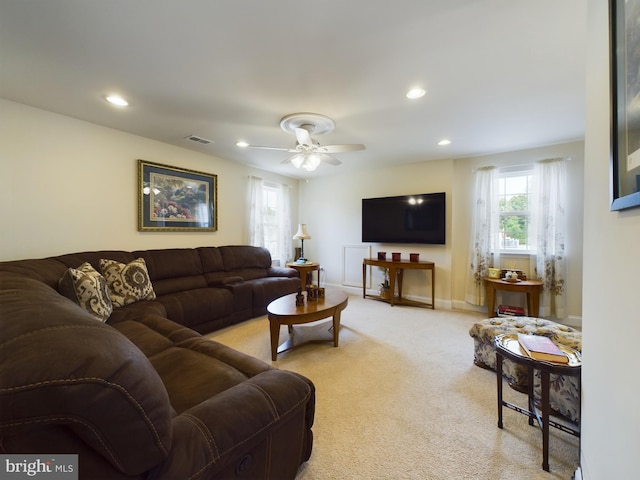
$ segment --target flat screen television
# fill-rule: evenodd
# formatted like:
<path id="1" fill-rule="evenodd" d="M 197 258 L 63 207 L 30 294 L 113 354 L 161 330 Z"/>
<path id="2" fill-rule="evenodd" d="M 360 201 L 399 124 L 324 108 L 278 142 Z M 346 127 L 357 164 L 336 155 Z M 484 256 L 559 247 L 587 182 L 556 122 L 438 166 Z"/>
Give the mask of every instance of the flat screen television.
<path id="1" fill-rule="evenodd" d="M 362 199 L 362 242 L 385 243 L 440 244 L 445 244 L 446 218 L 446 203 L 445 192 Z"/>

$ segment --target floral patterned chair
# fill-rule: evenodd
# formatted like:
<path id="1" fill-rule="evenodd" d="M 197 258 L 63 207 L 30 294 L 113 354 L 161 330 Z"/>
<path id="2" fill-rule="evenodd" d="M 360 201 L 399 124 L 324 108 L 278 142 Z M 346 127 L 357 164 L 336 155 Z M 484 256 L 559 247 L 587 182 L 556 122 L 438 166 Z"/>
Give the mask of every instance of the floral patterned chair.
<path id="1" fill-rule="evenodd" d="M 532 317 L 500 317 L 485 319 L 473 325 L 469 333 L 474 340 L 474 363 L 481 367 L 495 370 L 496 364 L 496 358 L 494 340 L 497 335 L 521 333 L 547 336 L 555 342 L 560 343 L 581 352 L 581 332 L 571 327 L 548 320 Z M 551 409 L 574 422 L 578 423 L 580 415 L 580 382 L 578 377 L 551 375 L 550 399 Z M 527 370 L 523 365 L 517 365 L 505 359 L 503 366 L 503 373 L 513 387 L 521 391 L 526 391 L 527 385 Z M 540 397 L 540 375 L 537 371 L 534 381 L 535 396 Z"/>

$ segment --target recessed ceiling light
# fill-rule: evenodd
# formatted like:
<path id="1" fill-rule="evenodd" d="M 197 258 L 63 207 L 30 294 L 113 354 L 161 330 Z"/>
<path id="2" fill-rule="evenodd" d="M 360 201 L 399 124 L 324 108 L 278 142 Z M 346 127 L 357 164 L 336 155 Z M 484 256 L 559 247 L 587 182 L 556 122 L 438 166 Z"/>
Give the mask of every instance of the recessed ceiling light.
<path id="1" fill-rule="evenodd" d="M 243 141 L 238 141 L 237 143 L 236 141 L 236 146 L 243 148 L 245 148 L 249 146 L 249 144 L 247 142 Z"/>
<path id="2" fill-rule="evenodd" d="M 414 88 L 410 90 L 409 90 L 406 95 L 408 99 L 417 99 L 423 97 L 426 93 L 425 89 L 419 88 Z"/>
<path id="3" fill-rule="evenodd" d="M 117 106 L 127 106 L 129 105 L 128 101 L 119 95 L 110 95 L 106 96 L 106 100 L 110 103 Z"/>
<path id="4" fill-rule="evenodd" d="M 438 142 L 439 147 L 440 146 L 445 146 L 451 144 L 451 140 L 447 139 L 443 139 Z"/>

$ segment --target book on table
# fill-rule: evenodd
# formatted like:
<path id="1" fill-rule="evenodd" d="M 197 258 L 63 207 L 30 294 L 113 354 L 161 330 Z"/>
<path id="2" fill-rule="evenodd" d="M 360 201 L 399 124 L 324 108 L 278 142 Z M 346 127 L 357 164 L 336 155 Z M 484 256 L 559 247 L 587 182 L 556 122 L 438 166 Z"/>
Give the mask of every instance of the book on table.
<path id="1" fill-rule="evenodd" d="M 499 305 L 497 311 L 498 316 L 504 316 L 502 317 L 513 316 L 524 316 L 525 312 L 524 308 L 516 306 L 504 305 Z"/>
<path id="2" fill-rule="evenodd" d="M 518 333 L 518 342 L 527 355 L 536 360 L 545 361 L 563 364 L 569 364 L 569 357 L 549 338 L 544 336 L 524 334 Z"/>

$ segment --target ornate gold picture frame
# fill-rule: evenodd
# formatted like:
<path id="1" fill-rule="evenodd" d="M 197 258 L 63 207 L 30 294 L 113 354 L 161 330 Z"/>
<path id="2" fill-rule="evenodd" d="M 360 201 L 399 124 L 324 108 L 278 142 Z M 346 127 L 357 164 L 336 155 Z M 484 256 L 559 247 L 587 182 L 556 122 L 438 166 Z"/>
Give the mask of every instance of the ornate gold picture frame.
<path id="1" fill-rule="evenodd" d="M 217 231 L 217 175 L 144 161 L 138 159 L 138 197 L 139 201 L 138 226 L 138 231 Z"/>

